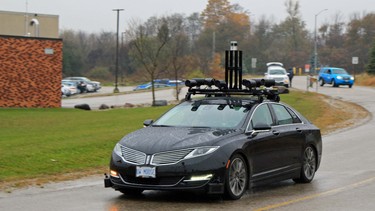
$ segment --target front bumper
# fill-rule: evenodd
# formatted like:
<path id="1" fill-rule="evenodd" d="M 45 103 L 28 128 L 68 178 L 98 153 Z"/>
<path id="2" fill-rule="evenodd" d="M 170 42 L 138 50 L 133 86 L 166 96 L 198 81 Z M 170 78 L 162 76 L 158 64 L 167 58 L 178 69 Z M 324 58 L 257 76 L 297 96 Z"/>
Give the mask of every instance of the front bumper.
<path id="1" fill-rule="evenodd" d="M 335 81 L 337 85 L 353 85 L 354 84 L 354 80 L 348 80 L 340 79 L 336 79 L 336 81 Z"/>
<path id="2" fill-rule="evenodd" d="M 220 194 L 224 193 L 225 168 L 226 160 L 215 156 L 204 156 L 183 161 L 172 165 L 156 166 L 156 178 L 148 178 L 136 177 L 136 165 L 125 162 L 115 154 L 113 154 L 111 159 L 110 168 L 112 172 L 116 172 L 116 176 L 110 175 L 105 175 L 104 182 L 105 187 L 111 187 L 116 190 L 127 189 L 158 190 L 196 190 L 203 191 L 210 194 Z"/>

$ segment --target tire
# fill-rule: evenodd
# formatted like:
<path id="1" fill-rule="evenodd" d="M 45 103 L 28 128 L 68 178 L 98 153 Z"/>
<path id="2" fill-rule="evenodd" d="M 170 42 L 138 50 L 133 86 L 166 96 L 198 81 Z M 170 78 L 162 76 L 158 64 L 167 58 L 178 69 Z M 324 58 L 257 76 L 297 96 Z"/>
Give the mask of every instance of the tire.
<path id="1" fill-rule="evenodd" d="M 320 86 L 324 86 L 324 84 L 325 84 L 323 79 L 321 77 L 319 81 L 320 85 Z"/>
<path id="2" fill-rule="evenodd" d="M 229 167 L 226 172 L 225 185 L 225 193 L 227 198 L 232 200 L 236 200 L 241 198 L 242 196 L 247 190 L 249 182 L 248 171 L 248 167 L 243 157 L 237 154 L 234 154 L 230 160 L 230 162 Z"/>
<path id="3" fill-rule="evenodd" d="M 117 190 L 126 195 L 131 195 L 135 196 L 137 195 L 141 195 L 144 190 L 142 189 L 134 189 L 129 188 L 125 188 Z"/>
<path id="4" fill-rule="evenodd" d="M 349 88 L 352 88 L 352 85 L 349 85 Z"/>
<path id="5" fill-rule="evenodd" d="M 300 174 L 300 177 L 298 178 L 293 179 L 295 182 L 300 183 L 310 183 L 313 179 L 315 175 L 315 173 L 317 169 L 317 160 L 316 153 L 313 147 L 311 146 L 307 146 L 304 150 L 302 160 L 302 166 Z"/>

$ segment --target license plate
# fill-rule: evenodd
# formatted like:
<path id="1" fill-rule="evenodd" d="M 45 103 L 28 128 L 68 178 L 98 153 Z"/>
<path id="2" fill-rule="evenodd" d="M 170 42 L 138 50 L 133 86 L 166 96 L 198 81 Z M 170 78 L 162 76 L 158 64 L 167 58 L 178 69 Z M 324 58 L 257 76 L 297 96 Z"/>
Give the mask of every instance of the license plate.
<path id="1" fill-rule="evenodd" d="M 156 167 L 141 166 L 137 166 L 136 169 L 136 177 L 149 178 L 156 178 Z"/>

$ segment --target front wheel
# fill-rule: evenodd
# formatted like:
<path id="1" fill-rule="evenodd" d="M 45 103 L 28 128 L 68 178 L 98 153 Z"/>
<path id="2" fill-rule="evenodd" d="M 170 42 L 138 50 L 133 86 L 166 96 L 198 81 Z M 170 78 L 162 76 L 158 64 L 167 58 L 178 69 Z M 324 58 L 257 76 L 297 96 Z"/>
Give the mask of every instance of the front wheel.
<path id="1" fill-rule="evenodd" d="M 319 81 L 320 85 L 320 86 L 324 86 L 324 84 L 325 84 L 323 79 L 321 77 Z"/>
<path id="2" fill-rule="evenodd" d="M 303 155 L 302 168 L 300 173 L 300 177 L 298 178 L 293 179 L 295 182 L 300 183 L 308 183 L 312 181 L 314 177 L 316 171 L 317 165 L 317 160 L 315 150 L 311 147 L 313 146 L 307 146 L 304 151 Z"/>
<path id="3" fill-rule="evenodd" d="M 229 199 L 236 200 L 242 197 L 242 196 L 245 192 L 247 190 L 248 184 L 248 167 L 243 157 L 237 154 L 236 154 L 230 159 L 230 163 L 228 168 L 226 172 L 225 187 L 226 195 Z"/>

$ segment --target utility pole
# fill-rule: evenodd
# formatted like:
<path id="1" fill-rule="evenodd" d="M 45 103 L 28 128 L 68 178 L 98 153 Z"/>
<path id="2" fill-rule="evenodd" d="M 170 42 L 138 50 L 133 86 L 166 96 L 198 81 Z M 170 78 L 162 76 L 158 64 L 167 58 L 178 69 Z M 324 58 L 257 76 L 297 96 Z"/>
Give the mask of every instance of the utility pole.
<path id="1" fill-rule="evenodd" d="M 317 48 L 317 16 L 321 13 L 328 10 L 329 9 L 325 9 L 323 10 L 322 10 L 316 14 L 315 15 L 315 23 L 314 38 L 314 68 L 313 73 L 316 74 L 317 64 L 317 55 L 318 57 Z"/>
<path id="2" fill-rule="evenodd" d="M 114 9 L 112 10 L 117 12 L 117 24 L 116 41 L 116 59 L 115 76 L 115 84 L 114 93 L 119 93 L 118 84 L 118 69 L 119 63 L 118 59 L 119 49 L 119 12 L 125 10 L 123 9 Z"/>

